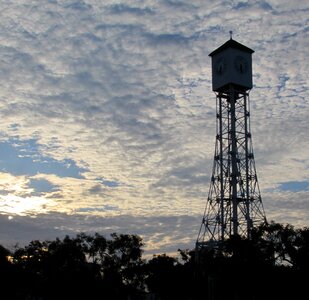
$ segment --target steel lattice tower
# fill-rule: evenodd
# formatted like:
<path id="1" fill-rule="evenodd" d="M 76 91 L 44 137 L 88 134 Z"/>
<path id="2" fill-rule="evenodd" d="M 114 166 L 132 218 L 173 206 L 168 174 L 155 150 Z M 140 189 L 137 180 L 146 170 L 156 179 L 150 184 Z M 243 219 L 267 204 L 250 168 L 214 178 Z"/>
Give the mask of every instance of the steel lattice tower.
<path id="1" fill-rule="evenodd" d="M 250 239 L 252 227 L 267 222 L 261 198 L 255 166 L 250 125 L 250 110 L 249 91 L 252 87 L 252 67 L 251 56 L 254 51 L 231 39 L 210 54 L 212 58 L 212 72 L 213 90 L 216 94 L 216 138 L 214 160 L 209 192 L 203 217 L 196 244 L 196 250 L 212 245 L 225 240 L 233 235 L 238 235 Z"/>

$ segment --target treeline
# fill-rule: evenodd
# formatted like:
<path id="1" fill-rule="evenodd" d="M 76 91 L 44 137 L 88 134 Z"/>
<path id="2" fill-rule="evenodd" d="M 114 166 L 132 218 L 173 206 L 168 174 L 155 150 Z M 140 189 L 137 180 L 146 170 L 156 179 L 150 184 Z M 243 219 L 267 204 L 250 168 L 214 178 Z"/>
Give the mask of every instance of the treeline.
<path id="1" fill-rule="evenodd" d="M 0 299 L 37 300 L 95 300 L 99 299 L 122 300 L 134 299 L 179 300 L 218 300 L 229 299 L 234 300 L 281 299 L 299 299 L 307 293 L 306 285 L 309 277 L 309 228 L 296 229 L 292 226 L 272 222 L 254 229 L 251 240 L 233 237 L 223 243 L 198 253 L 193 250 L 181 249 L 178 257 L 171 257 L 164 254 L 156 255 L 148 261 L 142 258 L 144 244 L 139 236 L 113 233 L 109 239 L 97 233 L 93 235 L 81 233 L 72 238 L 68 236 L 52 241 L 33 241 L 24 247 L 17 246 L 10 250 L 0 245 Z"/>

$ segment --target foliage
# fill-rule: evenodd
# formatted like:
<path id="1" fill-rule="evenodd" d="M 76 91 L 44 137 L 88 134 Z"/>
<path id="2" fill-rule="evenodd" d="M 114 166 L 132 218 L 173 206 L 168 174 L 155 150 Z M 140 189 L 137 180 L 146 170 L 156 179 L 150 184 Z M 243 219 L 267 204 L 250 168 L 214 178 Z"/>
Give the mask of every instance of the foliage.
<path id="1" fill-rule="evenodd" d="M 35 300 L 64 299 L 88 299 L 92 300 L 101 299 L 142 299 L 148 293 L 156 295 L 156 299 L 164 300 L 177 299 L 181 300 L 208 299 L 267 299 L 266 295 L 271 299 L 295 299 L 305 292 L 305 280 L 309 274 L 309 228 L 296 229 L 290 224 L 285 225 L 272 222 L 254 229 L 250 240 L 235 236 L 213 247 L 208 247 L 198 253 L 191 249 L 179 250 L 179 257 L 170 257 L 165 254 L 155 255 L 148 262 L 142 258 L 144 244 L 139 236 L 113 233 L 109 239 L 97 233 L 91 236 L 81 232 L 74 237 L 57 238 L 53 241 L 32 241 L 25 247 L 16 247 L 11 251 L 0 245 L 0 261 L 1 299 Z"/>

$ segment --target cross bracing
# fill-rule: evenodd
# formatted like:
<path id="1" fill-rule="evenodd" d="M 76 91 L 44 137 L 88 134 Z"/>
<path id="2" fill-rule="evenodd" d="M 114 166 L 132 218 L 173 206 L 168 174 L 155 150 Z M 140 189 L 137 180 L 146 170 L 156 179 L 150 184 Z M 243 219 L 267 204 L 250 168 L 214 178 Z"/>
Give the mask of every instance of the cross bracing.
<path id="1" fill-rule="evenodd" d="M 225 92 L 217 92 L 216 97 L 216 136 L 214 160 L 209 191 L 203 218 L 196 244 L 197 248 L 202 247 L 208 243 L 223 241 L 233 235 L 238 235 L 249 238 L 253 227 L 258 224 L 265 222 L 266 219 L 259 188 L 255 165 L 250 127 L 250 121 L 249 92 L 236 90 L 231 84 Z"/>

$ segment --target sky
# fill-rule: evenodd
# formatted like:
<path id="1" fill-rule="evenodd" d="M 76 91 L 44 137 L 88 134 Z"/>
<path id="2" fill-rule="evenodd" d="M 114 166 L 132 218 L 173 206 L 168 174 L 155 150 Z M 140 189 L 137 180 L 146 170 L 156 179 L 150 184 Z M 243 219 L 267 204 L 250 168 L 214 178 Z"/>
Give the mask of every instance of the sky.
<path id="1" fill-rule="evenodd" d="M 286 0 L 245 1 L 209 0 L 21 0 L 0 0 L 0 244 L 6 247 L 26 244 L 35 239 L 47 240 L 83 232 L 91 234 L 97 232 L 108 237 L 111 232 L 137 234 L 143 238 L 145 254 L 173 253 L 180 249 L 193 249 L 203 215 L 210 183 L 215 144 L 216 124 L 216 98 L 211 85 L 211 62 L 209 54 L 229 39 L 229 31 L 233 30 L 233 39 L 253 49 L 253 88 L 250 92 L 251 131 L 258 179 L 263 203 L 267 219 L 297 227 L 309 226 L 309 150 L 308 31 L 309 4 L 307 0 L 290 1 Z"/>

